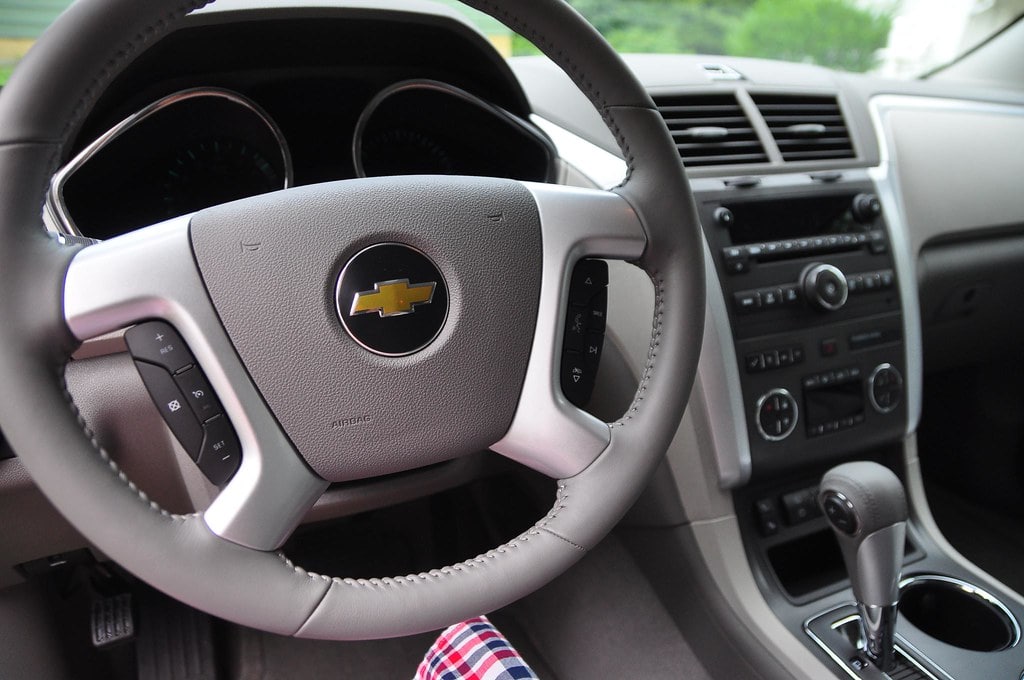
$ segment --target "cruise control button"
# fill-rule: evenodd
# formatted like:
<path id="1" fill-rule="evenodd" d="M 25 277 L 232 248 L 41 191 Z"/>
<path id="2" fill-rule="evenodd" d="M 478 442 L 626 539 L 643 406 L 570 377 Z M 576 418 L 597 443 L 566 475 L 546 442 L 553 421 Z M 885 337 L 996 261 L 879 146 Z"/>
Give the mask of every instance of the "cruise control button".
<path id="1" fill-rule="evenodd" d="M 194 363 L 194 359 L 185 343 L 176 331 L 167 323 L 160 321 L 149 321 L 134 326 L 125 333 L 125 340 L 132 357 L 163 367 L 173 373 Z"/>
<path id="2" fill-rule="evenodd" d="M 186 452 L 195 460 L 199 454 L 203 439 L 202 428 L 184 396 L 169 373 L 161 367 L 137 360 L 135 365 L 146 387 L 154 401 L 161 415 Z"/>
<path id="3" fill-rule="evenodd" d="M 175 381 L 198 419 L 203 423 L 221 412 L 220 405 L 210 386 L 202 372 L 198 367 L 192 367 L 174 376 Z"/>
<path id="4" fill-rule="evenodd" d="M 211 420 L 204 425 L 204 437 L 201 452 L 197 462 L 200 469 L 211 483 L 219 486 L 228 481 L 238 468 L 241 461 L 241 449 L 236 435 L 230 423 L 226 417 L 222 415 Z"/>

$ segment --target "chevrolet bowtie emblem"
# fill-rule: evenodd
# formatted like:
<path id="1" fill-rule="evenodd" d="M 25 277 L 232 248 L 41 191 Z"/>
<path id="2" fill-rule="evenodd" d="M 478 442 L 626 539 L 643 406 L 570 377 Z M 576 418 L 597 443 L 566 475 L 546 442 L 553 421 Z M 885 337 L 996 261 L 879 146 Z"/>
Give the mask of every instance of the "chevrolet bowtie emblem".
<path id="1" fill-rule="evenodd" d="M 350 312 L 351 316 L 376 312 L 383 318 L 409 314 L 415 311 L 414 306 L 431 303 L 436 286 L 435 282 L 411 284 L 408 279 L 399 279 L 375 283 L 373 290 L 357 292 L 353 298 Z"/>

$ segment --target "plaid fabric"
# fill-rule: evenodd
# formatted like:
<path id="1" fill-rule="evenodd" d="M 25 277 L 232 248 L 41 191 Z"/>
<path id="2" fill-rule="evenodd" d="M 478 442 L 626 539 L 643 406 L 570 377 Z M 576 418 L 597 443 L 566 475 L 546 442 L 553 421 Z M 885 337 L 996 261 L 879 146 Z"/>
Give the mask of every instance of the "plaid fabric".
<path id="1" fill-rule="evenodd" d="M 538 680 L 536 676 L 519 654 L 486 618 L 481 616 L 452 626 L 445 630 L 432 646 L 417 669 L 415 680 Z"/>

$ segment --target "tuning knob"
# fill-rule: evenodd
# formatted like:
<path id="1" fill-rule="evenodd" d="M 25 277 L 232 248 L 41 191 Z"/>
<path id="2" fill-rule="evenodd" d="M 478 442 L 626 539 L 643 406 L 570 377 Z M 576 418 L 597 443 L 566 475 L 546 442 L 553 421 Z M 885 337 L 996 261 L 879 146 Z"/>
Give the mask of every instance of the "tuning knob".
<path id="1" fill-rule="evenodd" d="M 814 263 L 805 268 L 801 275 L 801 279 L 805 297 L 812 305 L 824 311 L 834 311 L 839 309 L 846 303 L 848 296 L 848 285 L 845 275 L 836 266 L 820 263 Z"/>
<path id="2" fill-rule="evenodd" d="M 851 205 L 851 211 L 855 219 L 859 222 L 865 224 L 873 222 L 882 212 L 882 206 L 877 196 L 873 194 L 863 193 L 855 196 Z"/>

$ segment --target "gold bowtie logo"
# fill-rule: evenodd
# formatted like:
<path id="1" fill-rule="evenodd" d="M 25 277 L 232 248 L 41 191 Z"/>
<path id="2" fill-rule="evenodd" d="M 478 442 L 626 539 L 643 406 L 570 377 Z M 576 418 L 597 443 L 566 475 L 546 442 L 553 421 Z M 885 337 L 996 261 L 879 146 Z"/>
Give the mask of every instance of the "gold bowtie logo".
<path id="1" fill-rule="evenodd" d="M 436 285 L 435 281 L 410 285 L 408 278 L 375 283 L 373 290 L 358 292 L 354 295 L 350 313 L 350 317 L 360 314 L 378 312 L 381 318 L 409 314 L 413 312 L 416 305 L 429 304 L 432 299 Z"/>

